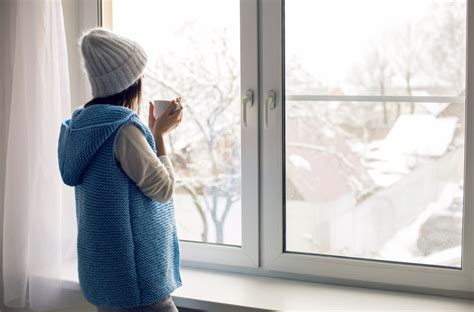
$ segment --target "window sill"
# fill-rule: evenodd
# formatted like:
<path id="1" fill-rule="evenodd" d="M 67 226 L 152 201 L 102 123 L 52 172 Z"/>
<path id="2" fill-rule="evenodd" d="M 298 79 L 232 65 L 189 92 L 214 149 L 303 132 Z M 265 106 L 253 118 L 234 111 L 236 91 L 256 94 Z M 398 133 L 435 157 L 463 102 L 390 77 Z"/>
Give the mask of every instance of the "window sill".
<path id="1" fill-rule="evenodd" d="M 181 307 L 214 311 L 263 310 L 277 311 L 294 310 L 319 310 L 323 311 L 338 309 L 364 310 L 395 311 L 405 310 L 446 311 L 474 311 L 474 301 L 470 300 L 399 292 L 306 282 L 276 278 L 224 272 L 186 267 L 182 267 L 181 271 L 182 275 L 183 286 L 177 289 L 172 295 L 176 304 Z M 72 289 L 79 290 L 79 286 L 76 267 L 71 265 L 64 271 L 63 280 L 65 286 Z"/>

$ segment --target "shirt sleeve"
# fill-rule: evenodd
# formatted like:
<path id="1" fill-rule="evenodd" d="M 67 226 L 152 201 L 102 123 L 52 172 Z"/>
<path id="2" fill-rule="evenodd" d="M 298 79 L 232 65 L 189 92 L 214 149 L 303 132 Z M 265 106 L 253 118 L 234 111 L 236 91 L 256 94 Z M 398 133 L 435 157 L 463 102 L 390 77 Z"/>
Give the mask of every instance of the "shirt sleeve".
<path id="1" fill-rule="evenodd" d="M 120 166 L 130 179 L 134 181 L 144 194 L 153 199 L 159 202 L 164 203 L 170 200 L 174 190 L 174 170 L 171 162 L 166 155 L 158 157 L 151 148 L 142 131 L 133 124 L 127 124 L 120 131 L 116 143 L 115 152 L 115 156 Z"/>

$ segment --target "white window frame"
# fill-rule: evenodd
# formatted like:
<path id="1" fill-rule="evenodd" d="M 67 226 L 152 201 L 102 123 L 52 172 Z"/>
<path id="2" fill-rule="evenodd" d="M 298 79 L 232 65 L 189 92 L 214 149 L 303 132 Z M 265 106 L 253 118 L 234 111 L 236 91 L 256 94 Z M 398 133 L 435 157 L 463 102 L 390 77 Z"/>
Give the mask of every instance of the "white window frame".
<path id="1" fill-rule="evenodd" d="M 469 139 L 474 137 L 474 110 L 471 106 L 474 80 L 474 57 L 467 57 L 465 113 L 465 174 L 463 228 L 462 269 L 443 268 L 431 266 L 330 256 L 283 253 L 283 204 L 284 152 L 283 127 L 284 113 L 282 100 L 284 71 L 283 66 L 283 0 L 241 0 L 241 93 L 243 98 L 247 89 L 254 90 L 254 105 L 247 107 L 247 127 L 242 127 L 242 247 L 184 241 L 180 242 L 182 265 L 218 270 L 318 282 L 330 283 L 470 298 L 474 298 L 474 232 L 473 189 L 474 166 L 468 165 L 474 163 L 474 144 L 469 144 Z M 79 16 L 81 31 L 101 25 L 101 0 L 81 0 Z M 467 0 L 467 55 L 474 53 L 474 0 Z M 375 97 L 342 97 L 310 96 L 303 99 L 324 101 L 337 100 L 381 101 Z M 270 90 L 276 91 L 276 108 L 266 111 L 267 94 Z M 441 97 L 433 98 L 423 97 L 416 101 L 446 101 Z M 303 100 L 296 95 L 287 95 L 288 100 Z M 399 101 L 403 98 L 387 97 L 387 101 Z M 464 101 L 459 97 L 449 97 L 450 101 Z M 80 86 L 84 92 L 90 92 L 87 86 Z"/>
<path id="2" fill-rule="evenodd" d="M 324 96 L 299 96 L 285 95 L 283 82 L 284 78 L 284 0 L 262 0 L 262 53 L 266 57 L 262 58 L 262 94 L 266 94 L 269 90 L 275 90 L 277 94 L 275 109 L 268 109 L 268 128 L 262 128 L 262 157 L 261 176 L 262 188 L 261 195 L 263 212 L 262 217 L 263 224 L 262 263 L 264 269 L 313 276 L 323 281 L 327 280 L 346 284 L 368 286 L 386 284 L 391 288 L 399 288 L 432 293 L 473 295 L 473 241 L 472 225 L 473 215 L 472 207 L 473 166 L 465 166 L 465 194 L 463 224 L 462 268 L 458 269 L 353 258 L 324 255 L 313 255 L 283 252 L 284 244 L 284 171 L 284 112 L 282 99 L 295 100 L 343 101 L 347 100 L 364 101 L 380 101 L 380 97 Z M 474 138 L 472 125 L 473 117 L 471 96 L 472 92 L 474 63 L 472 58 L 467 59 L 466 105 L 465 164 L 473 164 L 473 144 L 468 143 L 470 138 Z M 468 0 L 467 12 L 467 51 L 467 55 L 474 53 L 474 8 L 472 0 Z M 448 98 L 440 97 L 411 97 L 409 101 L 444 101 Z M 396 101 L 403 100 L 404 97 L 382 97 L 386 100 Z M 448 101 L 463 102 L 464 98 L 450 97 Z"/>
<path id="3" fill-rule="evenodd" d="M 258 32 L 257 15 L 257 0 L 240 0 L 240 24 L 241 44 L 240 49 L 241 61 L 241 99 L 245 98 L 247 90 L 253 91 L 253 104 L 241 101 L 241 109 L 247 112 L 241 114 L 241 214 L 242 221 L 241 228 L 242 237 L 241 246 L 235 246 L 187 241 L 180 241 L 182 263 L 189 266 L 198 265 L 203 263 L 212 264 L 224 264 L 243 267 L 259 267 L 259 243 L 258 238 L 259 216 L 258 210 L 259 204 L 258 194 L 259 180 L 258 162 L 259 140 L 256 134 L 258 130 L 257 103 L 258 95 L 258 45 L 257 36 Z M 242 117 L 247 116 L 245 121 Z"/>

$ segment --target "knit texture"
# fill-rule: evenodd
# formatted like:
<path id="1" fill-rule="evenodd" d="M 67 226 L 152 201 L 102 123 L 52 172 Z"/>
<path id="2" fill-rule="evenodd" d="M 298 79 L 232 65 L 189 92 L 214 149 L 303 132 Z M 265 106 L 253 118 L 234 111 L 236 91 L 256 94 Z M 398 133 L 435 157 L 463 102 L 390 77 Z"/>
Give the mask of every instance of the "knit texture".
<path id="1" fill-rule="evenodd" d="M 92 89 L 92 93 L 94 98 L 110 96 L 125 90 L 135 82 L 144 71 L 147 61 L 147 56 L 144 50 L 135 42 L 102 28 L 94 28 L 85 33 L 80 40 L 81 51 L 84 60 L 84 64 Z"/>
<path id="2" fill-rule="evenodd" d="M 72 118 L 62 122 L 58 145 L 58 156 L 60 172 L 63 180 L 66 184 L 75 187 L 76 211 L 78 228 L 77 243 L 79 281 L 81 289 L 86 299 L 94 305 L 112 308 L 128 308 L 155 303 L 164 298 L 182 285 L 180 274 L 180 254 L 175 219 L 173 199 L 163 205 L 147 197 L 125 173 L 116 162 L 114 155 L 116 137 L 122 126 L 132 123 L 142 130 L 150 146 L 156 152 L 154 139 L 148 127 L 144 125 L 134 111 L 124 107 L 107 104 L 98 104 L 85 108 L 81 107 L 73 111 Z"/>

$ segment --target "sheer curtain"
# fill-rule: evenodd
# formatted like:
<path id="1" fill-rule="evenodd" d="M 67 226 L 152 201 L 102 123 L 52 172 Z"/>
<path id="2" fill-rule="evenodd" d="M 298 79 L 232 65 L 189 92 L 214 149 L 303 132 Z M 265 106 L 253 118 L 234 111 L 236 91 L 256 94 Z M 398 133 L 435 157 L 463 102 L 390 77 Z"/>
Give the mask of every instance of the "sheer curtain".
<path id="1" fill-rule="evenodd" d="M 57 142 L 61 121 L 69 117 L 71 112 L 66 42 L 61 0 L 5 0 L 2 6 L 7 12 L 8 19 L 0 32 L 3 46 L 7 48 L 5 64 L 10 64 L 3 74 L 11 93 L 5 112 L 9 112 L 6 140 L 6 161 L 3 228 L 3 284 L 5 305 L 12 307 L 29 307 L 33 309 L 48 309 L 70 306 L 80 299 L 80 292 L 70 289 L 70 284 L 63 282 L 63 276 L 74 268 L 76 224 L 72 189 L 64 186 L 60 178 L 57 161 Z"/>

